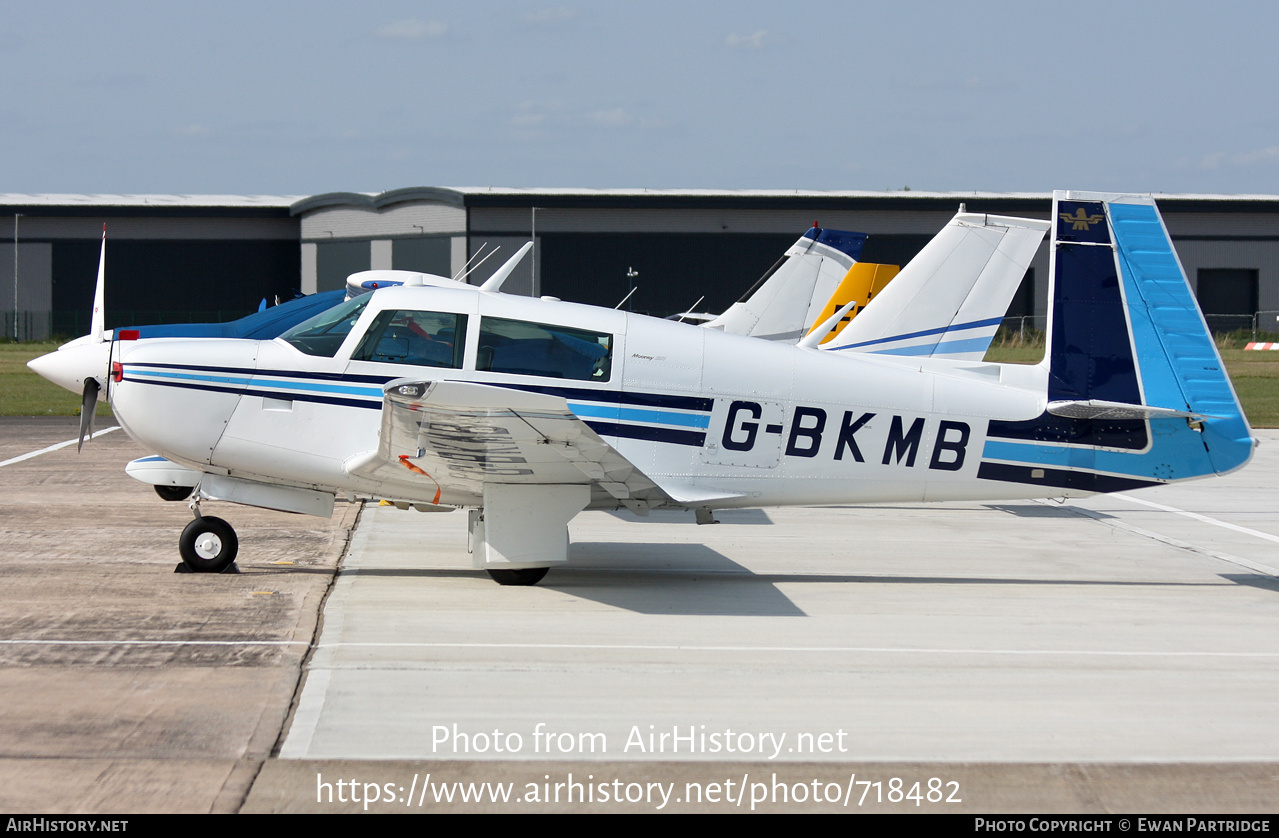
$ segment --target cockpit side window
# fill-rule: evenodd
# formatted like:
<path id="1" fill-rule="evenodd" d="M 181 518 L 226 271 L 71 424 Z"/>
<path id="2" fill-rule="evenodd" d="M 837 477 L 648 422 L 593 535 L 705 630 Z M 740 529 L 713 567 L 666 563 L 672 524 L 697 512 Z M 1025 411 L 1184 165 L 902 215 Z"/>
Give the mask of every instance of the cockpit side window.
<path id="1" fill-rule="evenodd" d="M 467 321 L 464 314 L 401 310 L 387 310 L 378 314 L 353 354 L 352 360 L 459 369 L 462 365 Z"/>
<path id="2" fill-rule="evenodd" d="M 281 335 L 283 339 L 305 354 L 321 357 L 334 357 L 373 295 L 365 295 L 345 302 L 304 321 Z"/>
<path id="3" fill-rule="evenodd" d="M 488 317 L 484 317 L 481 323 L 476 369 L 488 371 L 590 381 L 609 381 L 613 335 L 562 326 Z"/>

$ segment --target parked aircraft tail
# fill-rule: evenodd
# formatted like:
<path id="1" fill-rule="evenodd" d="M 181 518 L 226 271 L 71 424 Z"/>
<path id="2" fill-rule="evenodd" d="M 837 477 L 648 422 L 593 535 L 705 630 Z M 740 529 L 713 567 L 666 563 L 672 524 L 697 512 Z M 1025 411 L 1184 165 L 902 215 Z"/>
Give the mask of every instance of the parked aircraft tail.
<path id="1" fill-rule="evenodd" d="M 1256 443 L 1152 197 L 1057 191 L 1053 203 L 1054 230 L 1048 347 L 1043 365 L 1047 381 L 1047 406 L 1038 418 L 1021 422 L 991 422 L 978 477 L 1091 491 L 1113 491 L 1229 472 L 1247 463 Z"/>
<path id="2" fill-rule="evenodd" d="M 834 339 L 822 345 L 830 350 L 973 360 L 982 359 L 1050 224 L 1044 221 L 961 212 L 909 262 L 883 291 Z"/>
<path id="3" fill-rule="evenodd" d="M 852 266 L 814 322 L 808 334 L 821 327 L 825 321 L 849 303 L 856 302 L 856 307 L 848 311 L 841 319 L 819 342 L 823 344 L 834 340 L 846 325 L 874 299 L 900 271 L 900 266 L 859 262 Z"/>
<path id="4" fill-rule="evenodd" d="M 803 235 L 764 276 L 724 313 L 702 325 L 732 333 L 791 343 L 795 343 L 819 320 L 818 316 L 849 271 L 858 261 L 867 236 L 861 233 L 822 229 L 814 226 Z"/>

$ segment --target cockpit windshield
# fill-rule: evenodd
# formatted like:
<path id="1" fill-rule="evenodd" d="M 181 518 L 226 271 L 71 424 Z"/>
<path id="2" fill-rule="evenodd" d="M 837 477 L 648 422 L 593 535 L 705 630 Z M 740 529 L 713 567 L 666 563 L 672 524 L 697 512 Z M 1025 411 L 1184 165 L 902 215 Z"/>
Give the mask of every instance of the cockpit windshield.
<path id="1" fill-rule="evenodd" d="M 334 357 L 348 334 L 373 296 L 364 294 L 325 311 L 299 324 L 281 335 L 283 339 L 305 354 L 321 357 Z"/>

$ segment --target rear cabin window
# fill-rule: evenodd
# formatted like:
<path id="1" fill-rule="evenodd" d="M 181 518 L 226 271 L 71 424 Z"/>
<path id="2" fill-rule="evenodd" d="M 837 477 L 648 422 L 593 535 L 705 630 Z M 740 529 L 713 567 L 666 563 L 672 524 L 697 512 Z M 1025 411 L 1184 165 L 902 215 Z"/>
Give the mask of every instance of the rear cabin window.
<path id="1" fill-rule="evenodd" d="M 588 381 L 609 381 L 613 335 L 567 327 L 523 321 L 486 317 L 481 323 L 476 369 L 486 371 Z"/>
<path id="2" fill-rule="evenodd" d="M 305 354 L 322 357 L 334 357 L 373 295 L 363 295 L 327 310 L 299 324 L 281 335 L 283 339 Z"/>
<path id="3" fill-rule="evenodd" d="M 386 310 L 377 315 L 352 356 L 352 360 L 459 369 L 462 365 L 467 318 L 462 314 L 401 310 Z"/>

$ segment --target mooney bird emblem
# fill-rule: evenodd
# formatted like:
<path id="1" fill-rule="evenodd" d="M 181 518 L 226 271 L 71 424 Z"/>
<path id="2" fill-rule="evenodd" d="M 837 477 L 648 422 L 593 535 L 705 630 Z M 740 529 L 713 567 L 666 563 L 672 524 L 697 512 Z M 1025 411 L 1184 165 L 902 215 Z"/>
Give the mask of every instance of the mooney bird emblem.
<path id="1" fill-rule="evenodd" d="M 1091 229 L 1091 225 L 1098 223 L 1103 219 L 1103 215 L 1099 214 L 1089 214 L 1081 207 L 1076 210 L 1074 215 L 1067 213 L 1060 213 L 1060 217 L 1062 221 L 1073 225 L 1071 230 L 1080 231 L 1087 231 Z"/>

